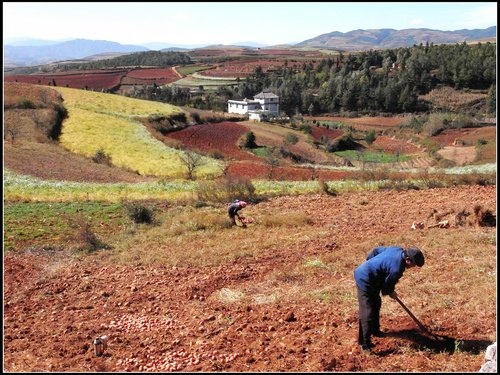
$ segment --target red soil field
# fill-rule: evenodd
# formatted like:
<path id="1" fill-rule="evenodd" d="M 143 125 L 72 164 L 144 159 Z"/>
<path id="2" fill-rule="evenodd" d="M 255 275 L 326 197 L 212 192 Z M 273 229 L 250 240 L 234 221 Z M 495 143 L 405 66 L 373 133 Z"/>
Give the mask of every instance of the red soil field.
<path id="1" fill-rule="evenodd" d="M 119 85 L 122 77 L 126 75 L 127 71 L 125 70 L 115 70 L 111 71 L 85 71 L 74 73 L 62 73 L 31 75 L 20 75 L 4 76 L 4 82 L 19 82 L 53 86 L 54 80 L 56 86 L 75 88 L 83 89 L 82 88 L 102 90 L 103 89 L 110 90 Z"/>
<path id="2" fill-rule="evenodd" d="M 382 117 L 355 117 L 355 118 L 335 116 L 304 116 L 304 119 L 310 121 L 316 120 L 319 121 L 326 121 L 348 123 L 355 125 L 358 128 L 376 129 L 379 128 L 390 128 L 395 127 L 403 123 L 406 118 L 402 116 Z"/>
<path id="3" fill-rule="evenodd" d="M 416 145 L 410 142 L 403 140 L 398 139 L 383 135 L 379 135 L 373 143 L 372 146 L 375 148 L 385 152 L 394 154 L 398 153 L 405 154 L 410 154 L 421 153 L 423 150 Z"/>
<path id="4" fill-rule="evenodd" d="M 332 301 L 309 298 L 294 298 L 292 294 L 272 302 L 259 302 L 262 290 L 292 293 L 297 282 L 312 290 L 322 287 L 335 290 L 336 284 L 350 282 L 355 264 L 342 262 L 350 243 L 364 242 L 371 247 L 371 238 L 410 238 L 410 223 L 437 208 L 444 210 L 454 207 L 496 207 L 496 186 L 461 186 L 423 190 L 363 192 L 337 196 L 313 195 L 274 198 L 250 207 L 255 217 L 270 212 L 281 214 L 306 212 L 312 221 L 308 236 L 300 236 L 292 246 L 265 246 L 255 257 L 242 256 L 218 265 L 202 266 L 134 263 L 126 264 L 105 264 L 106 252 L 77 259 L 65 258 L 57 252 L 11 252 L 4 255 L 4 372 L 177 372 L 396 372 L 478 372 L 484 360 L 484 350 L 495 338 L 496 320 L 495 301 L 491 300 L 491 309 L 472 311 L 460 306 L 461 298 L 472 297 L 465 291 L 454 297 L 450 291 L 439 297 L 443 304 L 426 305 L 426 295 L 412 295 L 411 287 L 418 279 L 432 281 L 431 289 L 449 285 L 453 289 L 455 270 L 469 261 L 460 248 L 444 249 L 426 248 L 426 265 L 415 272 L 407 271 L 397 288 L 404 300 L 425 326 L 444 340 L 435 340 L 420 332 L 414 321 L 394 302 L 384 297 L 380 323 L 388 336 L 374 339 L 375 347 L 371 354 L 361 352 L 356 342 L 358 311 L 354 288 L 350 307 L 340 310 Z M 476 232 L 478 238 L 495 238 L 496 228 L 478 227 L 423 230 L 421 237 L 436 236 L 452 239 L 464 231 Z M 311 276 L 297 279 L 293 270 L 302 269 L 306 260 L 324 258 L 329 252 L 339 259 L 334 272 L 317 268 Z M 91 340 L 100 335 L 109 335 L 108 347 L 103 356 L 95 356 Z M 238 247 L 240 236 L 266 242 L 254 226 L 232 233 Z M 246 298 L 233 301 L 223 298 L 224 291 L 244 291 Z M 495 279 L 495 263 L 485 259 L 484 268 Z M 485 254 L 495 253 L 495 243 L 484 243 Z M 484 290 L 484 298 L 495 298 L 495 290 Z M 357 254 L 360 262 L 366 253 Z"/>
<path id="5" fill-rule="evenodd" d="M 334 140 L 336 138 L 340 137 L 344 132 L 341 130 L 335 129 L 331 129 L 321 126 L 312 126 L 312 131 L 311 135 L 315 141 L 320 141 L 322 137 L 325 137 L 330 140 Z"/>
<path id="6" fill-rule="evenodd" d="M 289 50 L 283 49 L 261 49 L 263 50 L 259 50 L 260 54 L 265 55 L 272 55 L 293 56 L 320 57 L 324 57 L 322 53 L 321 52 L 317 50 L 305 51 Z"/>
<path id="7" fill-rule="evenodd" d="M 159 84 L 167 84 L 175 81 L 179 79 L 179 75 L 175 71 L 173 68 L 169 68 L 159 69 L 152 68 L 150 69 L 135 69 L 128 72 L 121 82 L 123 84 L 150 84 L 150 85 L 154 83 Z"/>
<path id="8" fill-rule="evenodd" d="M 270 60 L 256 60 L 254 61 L 233 61 L 220 64 L 213 69 L 206 70 L 198 73 L 199 75 L 213 77 L 238 77 L 243 78 L 254 72 L 255 68 L 258 66 L 262 67 L 263 72 L 267 72 L 270 70 L 277 69 L 284 65 L 284 61 Z"/>
<path id="9" fill-rule="evenodd" d="M 277 180 L 282 180 L 303 181 L 312 180 L 316 178 L 328 180 L 338 180 L 348 178 L 350 173 L 345 171 L 321 170 L 319 171 L 301 167 L 293 167 L 288 166 L 284 167 L 275 167 L 272 173 L 272 179 Z M 233 162 L 230 164 L 227 172 L 228 176 L 240 177 L 243 176 L 252 179 L 264 179 L 269 178 L 270 172 L 270 166 L 264 162 L 240 161 L 242 162 Z"/>
<path id="10" fill-rule="evenodd" d="M 245 126 L 232 122 L 223 122 L 219 123 L 212 123 L 187 127 L 187 128 L 177 131 L 168 134 L 168 137 L 175 139 L 183 143 L 186 147 L 208 153 L 212 153 L 217 152 L 229 158 L 241 160 L 261 160 L 258 157 L 239 148 L 237 144 L 240 137 L 244 135 L 248 130 Z"/>
<path id="11" fill-rule="evenodd" d="M 254 72 L 255 68 L 259 65 L 261 67 L 263 72 L 267 72 L 278 69 L 287 63 L 289 67 L 292 67 L 296 69 L 301 69 L 302 65 L 308 61 L 292 62 L 282 59 L 260 59 L 258 60 L 248 60 L 230 61 L 217 65 L 216 68 L 203 71 L 198 73 L 199 75 L 213 77 L 237 77 L 242 78 L 247 76 Z M 314 67 L 318 62 L 311 61 Z"/>
<path id="12" fill-rule="evenodd" d="M 495 137 L 496 127 L 494 126 L 487 126 L 489 127 L 475 128 L 447 129 L 442 132 L 438 135 L 432 137 L 432 141 L 433 140 L 437 142 L 443 146 L 449 146 L 453 144 L 456 139 L 463 141 L 468 145 L 474 145 L 477 140 L 481 138 L 487 139 L 491 139 Z"/>

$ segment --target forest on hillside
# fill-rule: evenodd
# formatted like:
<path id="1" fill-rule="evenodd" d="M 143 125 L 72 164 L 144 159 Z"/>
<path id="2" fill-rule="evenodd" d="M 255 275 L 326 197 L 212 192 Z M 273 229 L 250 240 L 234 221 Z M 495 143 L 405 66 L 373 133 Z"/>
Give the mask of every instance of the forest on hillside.
<path id="1" fill-rule="evenodd" d="M 345 55 L 341 53 L 337 56 L 323 59 L 315 66 L 310 62 L 304 62 L 300 68 L 286 64 L 277 70 L 265 73 L 258 65 L 253 73 L 233 87 L 222 86 L 214 93 L 207 93 L 204 97 L 192 96 L 174 86 L 160 86 L 154 85 L 132 95 L 145 99 L 162 101 L 178 105 L 186 105 L 204 109 L 226 110 L 227 99 L 250 98 L 261 91 L 272 91 L 280 97 L 281 110 L 287 115 L 344 112 L 359 112 L 368 114 L 385 113 L 424 112 L 429 109 L 425 102 L 418 99 L 419 95 L 425 95 L 438 86 L 443 85 L 463 90 L 481 90 L 488 91 L 487 110 L 489 114 L 496 114 L 496 43 L 487 43 L 469 45 L 465 43 L 451 45 L 437 45 L 429 44 L 403 48 L 383 50 L 373 50 Z"/>

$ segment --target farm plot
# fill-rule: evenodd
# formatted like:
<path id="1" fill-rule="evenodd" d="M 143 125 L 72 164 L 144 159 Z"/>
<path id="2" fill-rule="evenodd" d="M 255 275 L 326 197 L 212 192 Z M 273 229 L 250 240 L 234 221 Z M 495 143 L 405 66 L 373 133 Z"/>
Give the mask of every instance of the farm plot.
<path id="1" fill-rule="evenodd" d="M 151 85 L 154 83 L 161 85 L 171 83 L 179 79 L 179 75 L 175 71 L 173 68 L 156 69 L 153 68 L 149 69 L 135 69 L 128 72 L 122 79 L 121 84 L 126 85 L 142 84 Z"/>
<path id="2" fill-rule="evenodd" d="M 49 247 L 45 250 L 13 251 L 4 255 L 4 370 L 8 372 L 412 372 L 478 372 L 484 360 L 484 351 L 496 338 L 496 228 L 475 225 L 417 230 L 409 229 L 413 220 L 424 220 L 431 213 L 465 209 L 471 213 L 475 205 L 495 209 L 496 186 L 464 186 L 423 190 L 365 192 L 344 194 L 334 197 L 316 194 L 277 197 L 245 208 L 257 222 L 247 228 L 229 228 L 212 230 L 197 228 L 192 219 L 225 216 L 225 205 L 195 209 L 162 206 L 165 220 L 149 230 L 110 227 L 106 241 L 113 241 L 114 248 L 75 258 Z M 352 271 L 375 245 L 392 244 L 417 244 L 425 252 L 425 267 L 406 271 L 396 290 L 408 306 L 430 331 L 446 338 L 449 345 L 427 338 L 399 305 L 385 296 L 382 303 L 381 325 L 387 337 L 374 337 L 375 347 L 371 354 L 363 353 L 357 345 L 358 309 Z M 92 340 L 100 335 L 108 335 L 107 348 L 102 356 L 95 356 Z M 114 238 L 117 232 L 126 231 L 129 242 Z M 105 222 L 118 222 L 119 216 Z"/>
<path id="3" fill-rule="evenodd" d="M 487 127 L 473 128 L 447 129 L 435 136 L 431 137 L 432 140 L 437 142 L 444 148 L 438 151 L 443 158 L 454 161 L 459 165 L 463 165 L 479 159 L 483 161 L 490 161 L 494 162 L 496 159 L 496 127 L 492 126 L 485 126 Z"/>
<path id="4" fill-rule="evenodd" d="M 127 70 L 119 70 L 107 71 L 85 71 L 70 73 L 38 74 L 40 75 L 19 75 L 5 76 L 3 81 L 10 82 L 20 82 L 34 84 L 83 89 L 94 90 L 112 90 L 117 88 L 120 84 L 121 79 L 127 74 Z"/>
<path id="5" fill-rule="evenodd" d="M 308 121 L 312 121 L 314 120 L 322 122 L 337 122 L 345 124 L 351 125 L 360 130 L 380 130 L 392 128 L 396 127 L 402 124 L 405 120 L 405 116 L 377 117 L 355 117 L 323 116 L 304 116 L 304 119 Z"/>
<path id="6" fill-rule="evenodd" d="M 237 123 L 231 122 L 223 122 L 221 123 L 212 123 L 187 127 L 181 130 L 169 133 L 168 137 L 175 139 L 181 142 L 188 148 L 211 154 L 219 153 L 229 158 L 241 160 L 259 160 L 259 158 L 252 154 L 241 149 L 238 145 L 238 141 L 247 131 L 246 127 Z"/>
<path id="7" fill-rule="evenodd" d="M 314 169 L 305 167 L 278 166 L 271 169 L 270 165 L 264 162 L 242 161 L 235 162 L 231 162 L 228 168 L 227 173 L 228 176 L 241 177 L 243 176 L 252 179 L 263 179 L 263 180 L 271 178 L 276 180 L 285 181 L 308 181 L 316 179 L 325 180 L 334 180 L 336 181 L 348 178 L 353 173 L 343 170 Z"/>
<path id="8" fill-rule="evenodd" d="M 199 73 L 194 73 L 194 74 L 178 80 L 169 85 L 173 85 L 184 88 L 193 88 L 197 89 L 201 86 L 206 90 L 215 90 L 221 86 L 234 86 L 238 84 L 237 80 L 233 78 L 227 78 L 222 77 L 218 79 L 214 77 L 204 77 L 199 75 Z"/>
<path id="9" fill-rule="evenodd" d="M 261 67 L 263 72 L 269 72 L 277 70 L 285 66 L 288 66 L 294 69 L 301 69 L 301 68 L 305 62 L 312 62 L 314 67 L 318 62 L 310 60 L 300 62 L 295 59 L 291 60 L 287 60 L 282 58 L 264 59 L 243 60 L 235 60 L 226 62 L 216 65 L 214 69 L 205 70 L 199 73 L 201 76 L 214 77 L 224 77 L 245 78 L 254 72 L 257 67 Z"/>
<path id="10" fill-rule="evenodd" d="M 198 74 L 202 76 L 213 77 L 225 77 L 244 78 L 252 74 L 257 66 L 261 67 L 263 72 L 268 72 L 284 66 L 285 62 L 284 60 L 257 60 L 247 61 L 231 61 L 219 64 L 213 69 L 205 70 Z"/>
<path id="11" fill-rule="evenodd" d="M 421 154 L 425 153 L 425 150 L 421 149 L 420 146 L 413 143 L 409 141 L 398 139 L 397 138 L 384 135 L 378 135 L 374 142 L 370 145 L 375 149 L 385 152 L 393 154 Z"/>
<path id="12" fill-rule="evenodd" d="M 331 129 L 326 127 L 318 126 L 312 126 L 311 129 L 311 134 L 314 140 L 314 141 L 318 142 L 325 138 L 331 141 L 343 135 L 344 131 L 342 130 L 335 129 Z"/>

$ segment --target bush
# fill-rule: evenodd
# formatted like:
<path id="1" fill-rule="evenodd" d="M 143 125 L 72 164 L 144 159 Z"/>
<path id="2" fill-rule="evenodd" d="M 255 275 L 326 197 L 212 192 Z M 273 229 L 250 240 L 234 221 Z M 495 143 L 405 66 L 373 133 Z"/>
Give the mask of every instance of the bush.
<path id="1" fill-rule="evenodd" d="M 353 137 L 347 134 L 337 138 L 327 146 L 327 150 L 330 152 L 342 151 L 349 150 L 354 150 L 358 148 L 359 148 L 359 144 L 355 141 Z"/>
<path id="2" fill-rule="evenodd" d="M 95 163 L 102 164 L 110 166 L 112 166 L 111 156 L 105 152 L 103 148 L 99 148 L 95 153 L 92 159 Z"/>
<path id="3" fill-rule="evenodd" d="M 319 189 L 321 193 L 332 196 L 337 196 L 338 194 L 338 192 L 334 189 L 329 186 L 324 180 L 320 180 L 318 181 L 319 185 Z"/>
<path id="4" fill-rule="evenodd" d="M 20 102 L 18 106 L 18 108 L 23 109 L 35 109 L 36 107 L 34 103 L 30 100 L 29 99 L 23 98 Z"/>
<path id="5" fill-rule="evenodd" d="M 257 146 L 256 142 L 256 138 L 255 134 L 251 131 L 245 134 L 244 142 L 243 143 L 243 147 L 248 148 L 256 148 Z"/>
<path id="6" fill-rule="evenodd" d="M 147 224 L 151 224 L 155 223 L 154 215 L 154 211 L 150 208 L 138 203 L 126 203 L 125 207 L 128 213 L 129 218 L 136 224 L 146 223 Z"/>
<path id="7" fill-rule="evenodd" d="M 197 192 L 198 205 L 200 205 L 204 202 L 215 202 L 219 203 L 226 202 L 230 202 L 236 199 L 251 201 L 255 201 L 255 188 L 250 179 L 238 177 L 229 177 L 213 181 L 203 181 L 198 184 Z"/>
<path id="8" fill-rule="evenodd" d="M 100 240 L 92 230 L 90 224 L 83 219 L 80 215 L 78 218 L 71 219 L 71 225 L 78 230 L 74 238 L 77 243 L 77 250 L 87 252 L 94 252 L 100 249 L 108 249 L 111 247 Z"/>
<path id="9" fill-rule="evenodd" d="M 369 130 L 365 137 L 365 141 L 369 144 L 371 145 L 376 139 L 377 138 L 376 134 L 374 130 Z"/>

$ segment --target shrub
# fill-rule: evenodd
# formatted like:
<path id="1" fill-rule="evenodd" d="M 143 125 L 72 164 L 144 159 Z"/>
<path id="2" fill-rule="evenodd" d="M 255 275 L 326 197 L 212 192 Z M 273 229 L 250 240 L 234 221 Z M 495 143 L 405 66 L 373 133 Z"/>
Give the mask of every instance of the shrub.
<path id="1" fill-rule="evenodd" d="M 92 159 L 95 163 L 109 165 L 107 166 L 112 166 L 111 156 L 105 152 L 103 148 L 98 148 L 95 153 L 92 157 Z"/>
<path id="2" fill-rule="evenodd" d="M 22 98 L 18 106 L 18 108 L 23 109 L 35 109 L 36 107 L 34 103 L 31 100 L 24 98 Z"/>
<path id="3" fill-rule="evenodd" d="M 307 134 L 312 134 L 312 127 L 309 125 L 302 125 L 299 127 L 299 131 L 300 130 Z"/>
<path id="4" fill-rule="evenodd" d="M 108 249 L 111 247 L 99 239 L 93 231 L 89 223 L 85 221 L 82 217 L 77 217 L 76 219 L 72 219 L 72 226 L 78 229 L 74 238 L 77 243 L 77 250 L 87 252 L 92 252 L 96 251 L 100 249 Z"/>
<path id="5" fill-rule="evenodd" d="M 377 137 L 376 134 L 374 130 L 369 130 L 365 137 L 365 141 L 369 144 L 371 144 L 375 141 Z"/>
<path id="6" fill-rule="evenodd" d="M 350 134 L 346 134 L 342 136 L 337 138 L 327 146 L 327 150 L 330 152 L 358 149 L 359 145 Z"/>
<path id="7" fill-rule="evenodd" d="M 129 217 L 134 223 L 139 224 L 143 223 L 150 224 L 155 223 L 154 215 L 154 211 L 150 208 L 138 203 L 126 203 L 125 206 Z"/>
<path id="8" fill-rule="evenodd" d="M 245 133 L 243 145 L 243 147 L 248 148 L 256 148 L 257 146 L 256 142 L 256 138 L 255 134 L 251 131 L 246 133 Z"/>
<path id="9" fill-rule="evenodd" d="M 285 138 L 285 143 L 288 144 L 296 144 L 299 140 L 297 135 L 293 133 L 288 133 Z"/>
<path id="10" fill-rule="evenodd" d="M 49 131 L 48 135 L 51 139 L 56 140 L 58 140 L 61 134 L 63 121 L 68 117 L 68 113 L 67 109 L 63 106 L 57 103 L 54 107 L 55 115 L 53 123 L 51 128 Z"/>
<path id="11" fill-rule="evenodd" d="M 228 195 L 229 201 L 236 199 L 245 199 L 251 201 L 255 199 L 255 188 L 250 179 L 242 177 L 236 178 L 232 177 L 226 179 L 225 184 L 226 190 Z"/>
<path id="12" fill-rule="evenodd" d="M 338 194 L 338 193 L 335 189 L 330 187 L 324 180 L 320 180 L 318 181 L 319 185 L 319 189 L 321 193 L 332 196 L 337 196 Z"/>

